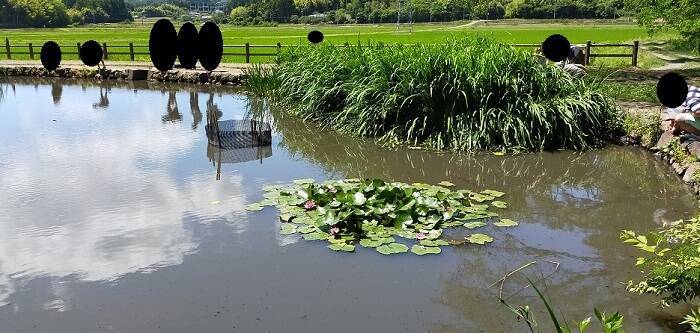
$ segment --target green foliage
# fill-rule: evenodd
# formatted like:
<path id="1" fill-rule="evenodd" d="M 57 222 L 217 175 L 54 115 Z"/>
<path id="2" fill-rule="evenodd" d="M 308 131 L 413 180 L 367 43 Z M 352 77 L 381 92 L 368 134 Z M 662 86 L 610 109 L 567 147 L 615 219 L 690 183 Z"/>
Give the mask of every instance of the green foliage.
<path id="1" fill-rule="evenodd" d="M 133 12 L 137 15 L 141 17 L 166 17 L 174 19 L 177 19 L 186 15 L 187 13 L 187 9 L 183 7 L 172 4 L 166 3 L 155 5 L 151 5 L 139 7 L 134 9 Z"/>
<path id="2" fill-rule="evenodd" d="M 700 294 L 700 247 L 700 220 L 694 218 L 686 221 L 678 221 L 666 228 L 660 229 L 647 235 L 641 235 L 631 231 L 623 231 L 620 237 L 623 241 L 639 249 L 644 254 L 635 262 L 645 276 L 638 282 L 628 281 L 628 290 L 642 294 L 650 294 L 662 297 L 662 305 L 667 306 L 671 303 L 691 300 Z"/>
<path id="3" fill-rule="evenodd" d="M 582 333 L 586 332 L 590 325 L 591 321 L 591 316 L 581 321 L 572 321 L 573 327 L 564 320 L 562 320 L 556 315 L 553 304 L 536 285 L 532 281 L 527 279 L 544 305 L 547 311 L 550 320 L 554 326 L 557 333 Z M 624 317 L 619 312 L 609 315 L 594 308 L 594 314 L 600 324 L 602 333 L 624 333 L 623 324 Z M 505 306 L 527 325 L 531 333 L 539 333 L 542 331 L 537 330 L 538 325 L 533 314 L 528 306 L 520 306 L 516 308 L 509 304 L 504 299 L 500 299 L 501 303 Z"/>
<path id="4" fill-rule="evenodd" d="M 376 138 L 387 144 L 410 144 L 436 149 L 450 149 L 468 151 L 495 150 L 584 149 L 599 145 L 621 126 L 620 118 L 613 100 L 603 95 L 596 85 L 573 78 L 556 66 L 542 66 L 527 52 L 487 39 L 466 39 L 442 45 L 376 45 L 359 47 L 305 46 L 283 51 L 271 76 L 278 82 L 271 85 L 278 101 L 289 106 L 293 114 L 347 134 Z M 251 84 L 252 89 L 264 89 Z"/>
<path id="5" fill-rule="evenodd" d="M 652 145 L 659 141 L 662 131 L 659 122 L 660 117 L 658 113 L 650 113 L 640 112 L 630 113 L 632 112 L 625 114 L 624 123 L 624 130 L 629 136 L 637 138 L 643 145 Z"/>
<path id="6" fill-rule="evenodd" d="M 696 308 L 697 309 L 692 309 L 690 314 L 686 315 L 681 323 L 682 324 L 688 325 L 690 329 L 689 332 L 698 333 L 700 332 L 700 309 Z"/>
<path id="7" fill-rule="evenodd" d="M 69 19 L 66 6 L 59 0 L 9 0 L 8 4 L 13 7 L 16 12 L 22 16 L 22 22 L 28 25 L 36 27 L 49 27 L 64 26 L 68 24 Z"/>
<path id="8" fill-rule="evenodd" d="M 700 21 L 698 18 L 700 11 L 700 5 L 697 1 L 683 0 L 625 0 L 625 7 L 634 13 L 639 23 L 652 31 L 666 30 L 671 29 L 679 32 L 689 47 L 700 52 Z"/>
<path id="9" fill-rule="evenodd" d="M 258 203 L 249 204 L 246 209 L 252 211 L 262 210 L 266 206 L 275 206 L 280 210 L 281 234 L 286 235 L 300 233 L 305 240 L 325 240 L 330 243 L 329 248 L 335 251 L 354 252 L 356 243 L 366 248 L 372 248 L 381 254 L 388 255 L 409 252 L 409 246 L 396 241 L 396 237 L 414 241 L 411 252 L 417 255 L 440 254 L 440 247 L 452 244 L 442 239 L 443 230 L 463 226 L 465 220 L 476 219 L 487 220 L 497 215 L 488 211 L 489 205 L 483 203 L 496 199 L 488 193 L 504 194 L 496 191 L 473 192 L 468 190 L 451 190 L 446 187 L 416 183 L 411 185 L 397 182 L 386 182 L 376 179 L 359 180 L 329 181 L 318 184 L 311 179 L 301 179 L 288 186 L 265 186 L 264 200 Z M 456 245 L 467 242 L 482 245 L 493 241 L 492 237 L 482 234 L 474 234 L 461 241 L 451 241 Z"/>

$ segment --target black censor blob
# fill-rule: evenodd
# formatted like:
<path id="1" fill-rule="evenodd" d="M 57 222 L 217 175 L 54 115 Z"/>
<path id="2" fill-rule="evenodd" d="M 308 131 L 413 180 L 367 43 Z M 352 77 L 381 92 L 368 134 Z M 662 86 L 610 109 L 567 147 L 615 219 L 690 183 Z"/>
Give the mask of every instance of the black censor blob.
<path id="1" fill-rule="evenodd" d="M 558 34 L 553 34 L 546 39 L 542 44 L 542 50 L 545 57 L 551 61 L 557 62 L 565 60 L 569 56 L 570 52 L 571 45 L 567 38 L 562 35 Z"/>
<path id="2" fill-rule="evenodd" d="M 689 88 L 684 77 L 679 74 L 671 72 L 666 74 L 661 77 L 657 84 L 656 92 L 659 100 L 665 107 L 674 108 L 681 106 L 687 98 Z"/>
<path id="3" fill-rule="evenodd" d="M 154 66 L 160 71 L 167 71 L 173 68 L 177 57 L 177 33 L 172 23 L 167 19 L 159 19 L 152 27 L 149 38 L 149 51 L 151 60 Z"/>
<path id="4" fill-rule="evenodd" d="M 214 71 L 219 65 L 223 55 L 223 40 L 221 32 L 218 26 L 212 22 L 207 22 L 200 29 L 197 45 L 199 60 L 202 66 L 208 71 Z"/>
<path id="5" fill-rule="evenodd" d="M 58 68 L 60 64 L 62 59 L 62 55 L 60 46 L 56 43 L 52 41 L 47 41 L 42 47 L 40 56 L 43 67 L 49 71 L 52 71 Z"/>
<path id="6" fill-rule="evenodd" d="M 194 24 L 187 22 L 180 29 L 177 36 L 177 56 L 180 64 L 183 68 L 190 69 L 194 69 L 198 60 L 197 53 L 197 46 L 199 35 L 197 29 Z"/>
<path id="7" fill-rule="evenodd" d="M 80 58 L 84 64 L 91 67 L 96 66 L 102 61 L 103 56 L 103 52 L 102 48 L 99 43 L 93 40 L 89 40 L 81 45 L 79 54 Z"/>
<path id="8" fill-rule="evenodd" d="M 315 30 L 308 33 L 307 38 L 312 44 L 318 44 L 324 41 L 324 34 L 321 32 L 317 30 Z"/>

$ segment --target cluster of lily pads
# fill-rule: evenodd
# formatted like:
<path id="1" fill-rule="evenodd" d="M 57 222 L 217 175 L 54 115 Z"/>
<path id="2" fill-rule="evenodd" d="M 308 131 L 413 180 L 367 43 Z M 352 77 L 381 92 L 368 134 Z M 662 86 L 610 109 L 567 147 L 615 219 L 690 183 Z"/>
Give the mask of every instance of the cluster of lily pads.
<path id="1" fill-rule="evenodd" d="M 330 180 L 318 184 L 312 179 L 300 179 L 288 185 L 272 185 L 264 187 L 264 200 L 247 206 L 247 210 L 258 211 L 267 206 L 276 206 L 280 211 L 281 235 L 301 234 L 304 240 L 321 240 L 329 242 L 328 248 L 336 251 L 353 252 L 357 244 L 367 248 L 374 248 L 378 252 L 385 255 L 409 252 L 409 247 L 396 239 L 401 238 L 413 241 L 411 252 L 418 255 L 441 254 L 441 246 L 469 243 L 482 245 L 493 241 L 493 237 L 480 233 L 472 233 L 460 239 L 443 239 L 443 229 L 462 227 L 472 230 L 491 224 L 498 227 L 511 227 L 519 225 L 514 220 L 501 219 L 493 209 L 507 209 L 507 203 L 496 199 L 504 196 L 503 192 L 488 190 L 477 192 L 461 189 L 452 191 L 454 184 L 444 181 L 436 185 L 417 183 L 386 182 L 378 179 L 360 179 Z"/>

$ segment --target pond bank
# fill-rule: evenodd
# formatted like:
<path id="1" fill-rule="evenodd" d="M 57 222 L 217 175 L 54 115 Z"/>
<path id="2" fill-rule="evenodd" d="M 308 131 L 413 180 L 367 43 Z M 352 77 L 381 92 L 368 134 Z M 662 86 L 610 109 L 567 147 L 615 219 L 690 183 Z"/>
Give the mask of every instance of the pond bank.
<path id="1" fill-rule="evenodd" d="M 169 82 L 239 86 L 245 82 L 245 76 L 243 72 L 246 65 L 242 64 L 221 66 L 218 70 L 210 72 L 202 70 L 175 69 L 165 72 L 158 71 L 148 63 L 106 63 L 106 68 L 100 69 L 88 67 L 76 62 L 64 62 L 61 67 L 54 71 L 50 72 L 43 68 L 38 61 L 31 62 L 27 61 L 1 61 L 0 66 L 0 76 L 81 78 L 85 79 L 137 81 L 144 80 L 163 82 Z"/>
<path id="2" fill-rule="evenodd" d="M 662 110 L 654 105 L 637 103 L 637 107 L 633 108 L 621 102 L 621 106 L 627 115 L 626 125 L 626 134 L 622 139 L 623 144 L 635 145 L 653 152 L 658 157 L 666 161 L 671 168 L 685 183 L 691 187 L 696 194 L 700 194 L 700 137 L 689 135 L 676 136 L 672 134 L 670 121 L 661 121 Z"/>

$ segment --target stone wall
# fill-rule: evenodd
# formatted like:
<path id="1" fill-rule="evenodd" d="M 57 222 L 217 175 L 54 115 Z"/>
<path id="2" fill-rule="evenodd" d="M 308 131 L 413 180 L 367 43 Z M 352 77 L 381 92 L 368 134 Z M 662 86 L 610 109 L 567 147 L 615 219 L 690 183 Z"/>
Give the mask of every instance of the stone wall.
<path id="1" fill-rule="evenodd" d="M 245 83 L 245 75 L 239 70 L 230 72 L 228 71 L 221 71 L 211 72 L 192 70 L 184 70 L 178 69 L 165 72 L 154 70 L 138 69 L 108 68 L 103 69 L 63 67 L 50 72 L 42 67 L 30 66 L 0 66 L 0 76 L 51 77 L 76 78 L 102 80 L 148 80 L 162 82 L 170 82 L 237 86 Z"/>

